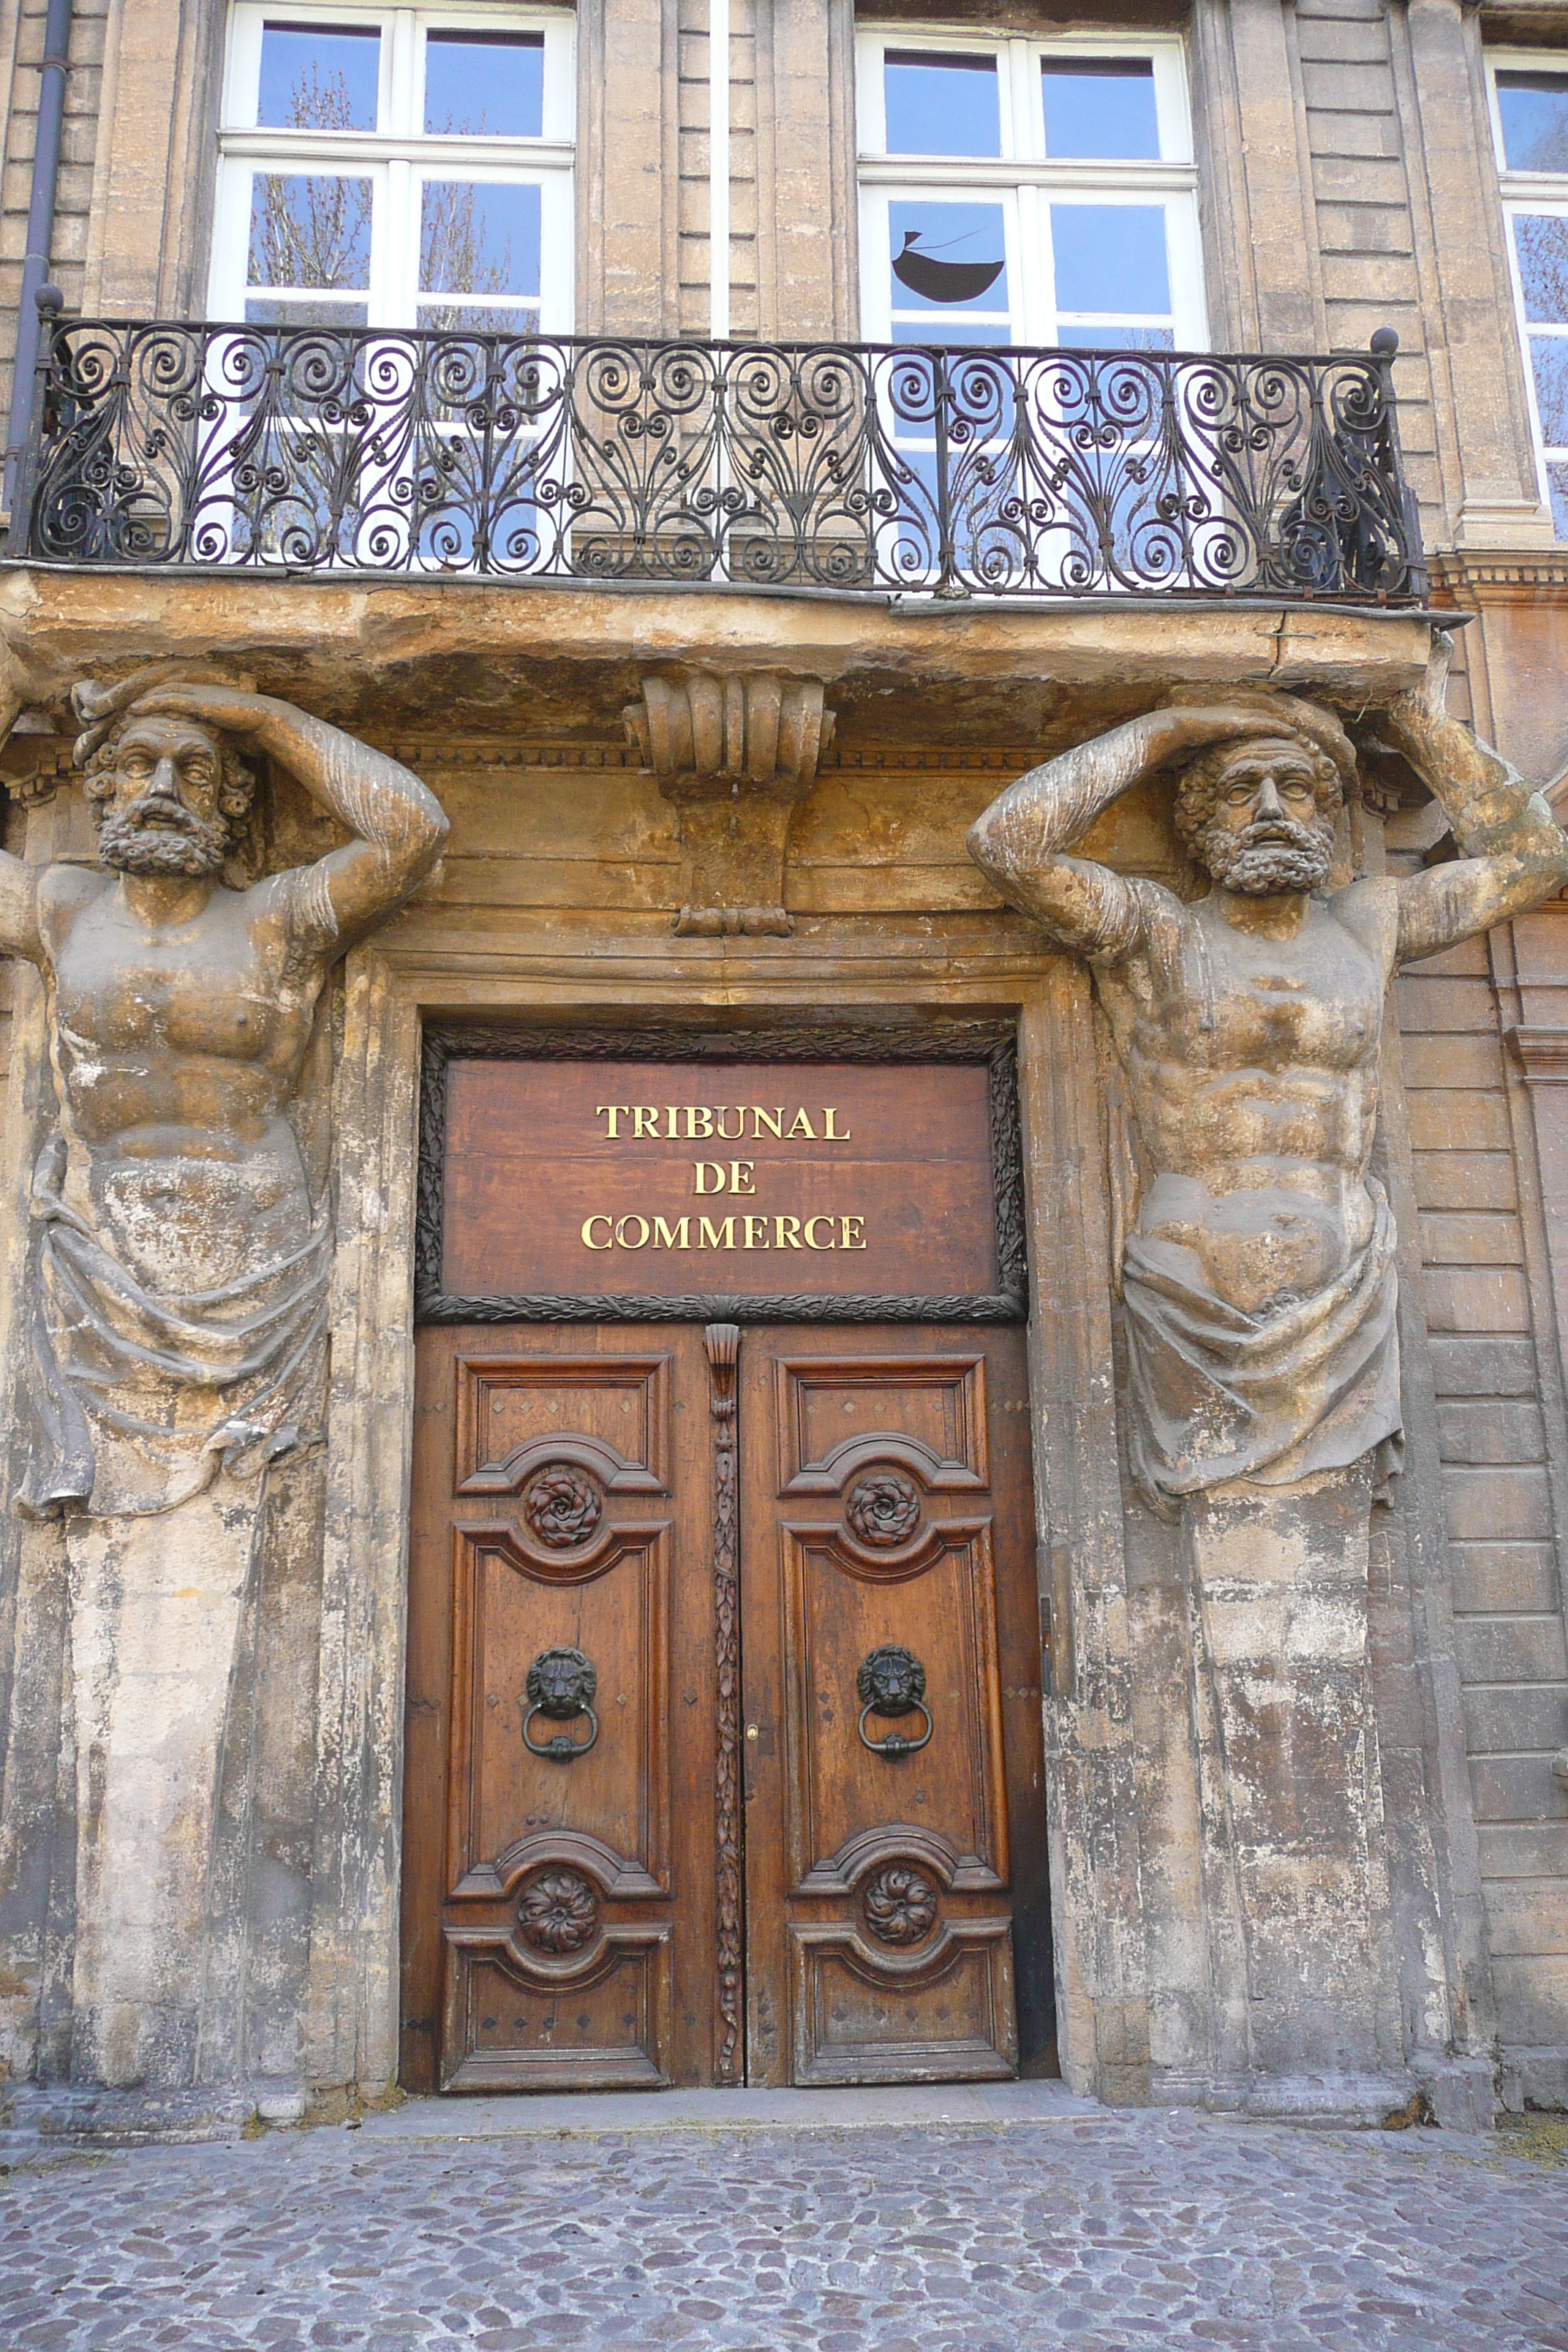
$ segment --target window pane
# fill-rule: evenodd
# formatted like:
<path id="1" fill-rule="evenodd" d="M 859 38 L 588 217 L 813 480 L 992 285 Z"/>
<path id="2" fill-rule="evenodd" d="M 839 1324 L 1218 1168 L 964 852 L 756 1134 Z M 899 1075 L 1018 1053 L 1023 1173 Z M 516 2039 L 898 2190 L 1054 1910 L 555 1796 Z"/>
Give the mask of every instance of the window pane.
<path id="1" fill-rule="evenodd" d="M 543 77 L 543 37 L 542 33 L 433 30 L 426 35 L 424 128 L 426 133 L 539 137 L 542 131 Z"/>
<path id="2" fill-rule="evenodd" d="M 1000 312 L 1009 309 L 1003 212 L 1000 205 L 911 201 L 889 203 L 889 214 L 892 280 L 891 299 L 894 311 L 965 306 Z"/>
<path id="3" fill-rule="evenodd" d="M 1568 540 L 1568 466 L 1552 465 L 1547 467 L 1549 491 L 1553 517 L 1555 537 L 1560 541 Z"/>
<path id="4" fill-rule="evenodd" d="M 364 303 L 325 300 L 311 301 L 297 298 L 281 299 L 250 298 L 246 300 L 244 316 L 247 322 L 266 326 L 351 328 L 368 325 L 368 306 Z"/>
<path id="5" fill-rule="evenodd" d="M 1542 440 L 1546 447 L 1568 448 L 1568 337 L 1531 337 L 1529 343 Z"/>
<path id="6" fill-rule="evenodd" d="M 1007 324 L 971 319 L 933 317 L 929 320 L 894 321 L 890 339 L 894 344 L 959 349 L 966 347 L 1008 348 L 1012 333 Z"/>
<path id="7" fill-rule="evenodd" d="M 1514 233 L 1527 319 L 1534 323 L 1568 323 L 1568 219 L 1542 215 L 1515 215 Z"/>
<path id="8" fill-rule="evenodd" d="M 1047 155 L 1057 158 L 1158 158 L 1160 151 L 1152 64 L 1149 59 L 1047 59 L 1043 61 L 1042 80 Z"/>
<path id="9" fill-rule="evenodd" d="M 999 95 L 995 59 L 990 57 L 889 50 L 885 59 L 885 100 L 889 152 L 993 156 L 1001 154 Z"/>
<path id="10" fill-rule="evenodd" d="M 1171 309 L 1163 207 L 1053 205 L 1051 210 L 1058 309 L 1066 311 L 1168 313 Z"/>
<path id="11" fill-rule="evenodd" d="M 420 286 L 421 291 L 502 295 L 537 295 L 540 290 L 541 194 L 540 186 L 441 179 L 425 184 L 422 205 Z"/>
<path id="12" fill-rule="evenodd" d="M 1568 74 L 1509 72 L 1500 71 L 1496 75 L 1506 163 L 1510 169 L 1546 172 L 1568 172 Z"/>
<path id="13" fill-rule="evenodd" d="M 273 175 L 257 173 L 253 177 L 247 283 L 261 286 L 363 289 L 368 288 L 372 219 L 372 182 L 367 177 L 328 174 Z"/>
<path id="14" fill-rule="evenodd" d="M 373 130 L 376 129 L 380 60 L 380 31 L 374 27 L 320 26 L 267 22 L 263 27 L 258 121 L 264 127 Z"/>
<path id="15" fill-rule="evenodd" d="M 1174 350 L 1174 331 L 1167 327 L 1129 326 L 1109 322 L 1059 324 L 1057 340 L 1063 349 L 1146 352 Z"/>
<path id="16" fill-rule="evenodd" d="M 453 334 L 491 333 L 522 335 L 537 333 L 540 325 L 538 307 L 528 307 L 448 304 L 419 306 L 416 320 L 420 328 Z"/>

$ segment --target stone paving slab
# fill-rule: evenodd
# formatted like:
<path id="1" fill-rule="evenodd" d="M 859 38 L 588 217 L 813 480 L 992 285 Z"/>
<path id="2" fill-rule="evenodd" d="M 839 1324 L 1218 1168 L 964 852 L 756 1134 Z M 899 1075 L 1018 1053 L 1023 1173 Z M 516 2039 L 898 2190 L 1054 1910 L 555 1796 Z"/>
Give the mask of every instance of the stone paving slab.
<path id="1" fill-rule="evenodd" d="M 0 2348 L 14 2352 L 119 2345 L 132 2352 L 355 2352 L 457 2345 L 506 2352 L 679 2346 L 735 2352 L 1160 2352 L 1187 2347 L 1311 2352 L 1568 2352 L 1568 2171 L 1521 2160 L 1510 2142 L 1428 2131 L 1352 2134 L 1127 2110 L 812 2130 L 689 2122 L 685 2128 L 449 2135 L 407 2109 L 364 2127 L 277 2132 L 250 2142 L 122 2150 L 19 2168 L 0 2180 Z"/>
<path id="2" fill-rule="evenodd" d="M 376 2138 L 469 2138 L 546 2134 L 664 2133 L 674 2130 L 759 2129 L 788 2132 L 1057 2121 L 1111 2116 L 1093 2099 L 1075 2097 L 1058 2078 L 987 2084 L 880 2086 L 847 2090 L 699 2090 L 410 2099 L 389 2113 L 364 2116 L 363 2130 Z"/>

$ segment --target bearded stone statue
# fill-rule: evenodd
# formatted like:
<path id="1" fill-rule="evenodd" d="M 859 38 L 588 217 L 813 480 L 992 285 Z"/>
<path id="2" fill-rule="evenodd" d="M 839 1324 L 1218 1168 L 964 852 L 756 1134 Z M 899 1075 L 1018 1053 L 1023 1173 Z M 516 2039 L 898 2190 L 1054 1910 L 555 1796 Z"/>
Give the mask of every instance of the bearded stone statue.
<path id="1" fill-rule="evenodd" d="M 232 1709 L 248 1706 L 243 1604 L 287 1555 L 305 1562 L 318 1542 L 299 1441 L 322 1430 L 331 1236 L 328 1197 L 309 1177 L 295 1121 L 319 1002 L 332 963 L 414 892 L 438 858 L 447 823 L 427 788 L 395 761 L 274 697 L 202 681 L 166 661 L 111 687 L 78 686 L 76 759 L 97 824 L 99 864 L 31 867 L 0 856 L 0 946 L 40 968 L 58 1116 L 34 1172 L 30 1361 L 22 1370 L 27 1465 L 17 1507 L 27 1517 L 61 1521 L 77 1799 L 70 1985 L 72 2080 L 135 2099 L 151 2092 L 198 2123 L 229 2113 L 253 2043 L 244 2002 L 263 1998 L 266 1969 L 247 1972 L 224 1917 L 235 1861 L 217 1801 Z M 258 752 L 290 774 L 350 837 L 317 862 L 251 880 L 245 869 Z M 309 1642 L 309 1608 L 280 1639 Z"/>
<path id="2" fill-rule="evenodd" d="M 1167 1516 L 1186 1497 L 1236 1479 L 1275 1487 L 1374 1457 L 1394 1467 L 1401 1423 L 1394 1218 L 1371 1171 L 1385 990 L 1398 965 L 1444 950 L 1532 906 L 1568 881 L 1568 842 L 1542 798 L 1443 710 L 1446 646 L 1425 694 L 1401 698 L 1379 723 L 1448 814 L 1462 857 L 1405 880 L 1367 875 L 1326 891 L 1342 805 L 1358 772 L 1354 746 L 1331 711 L 1279 693 L 1249 693 L 1205 706 L 1161 709 L 1064 753 L 1008 787 L 972 829 L 971 852 L 999 890 L 1059 942 L 1087 957 L 1126 1078 L 1147 1177 L 1121 1269 L 1129 1357 L 1129 1442 L 1132 1473 L 1147 1498 Z M 1210 887 L 1193 905 L 1152 879 L 1126 877 L 1069 853 L 1101 812 L 1139 780 L 1162 772 L 1174 779 L 1174 826 Z"/>
<path id="3" fill-rule="evenodd" d="M 0 856 L 0 948 L 34 961 L 43 971 L 60 1124 L 40 1155 L 32 1192 L 37 1250 L 34 1293 L 35 1446 L 18 1504 L 25 1515 L 135 1515 L 171 1509 L 211 1482 L 220 1465 L 286 1449 L 325 1319 L 331 1239 L 326 1202 L 312 1202 L 289 1114 L 323 982 L 333 961 L 408 896 L 433 866 L 447 828 L 437 803 L 412 773 L 340 731 L 270 697 L 169 677 L 166 665 L 108 690 L 79 686 L 76 756 L 97 821 L 100 871 L 63 863 L 38 872 Z M 224 871 L 246 835 L 255 782 L 240 746 L 275 758 L 354 839 L 315 864 L 234 887 Z"/>

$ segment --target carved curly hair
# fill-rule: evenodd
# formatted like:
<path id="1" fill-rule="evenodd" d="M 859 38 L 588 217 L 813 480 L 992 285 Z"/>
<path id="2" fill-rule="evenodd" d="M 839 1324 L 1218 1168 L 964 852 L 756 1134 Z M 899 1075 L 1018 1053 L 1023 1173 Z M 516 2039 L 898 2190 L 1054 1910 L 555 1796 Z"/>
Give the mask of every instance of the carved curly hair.
<path id="1" fill-rule="evenodd" d="M 1261 691 L 1226 697 L 1227 705 L 1258 711 L 1258 739 L 1288 741 L 1306 754 L 1317 779 L 1319 819 L 1331 827 L 1357 773 L 1354 748 L 1336 717 L 1321 708 L 1284 695 Z M 1238 747 L 1235 739 L 1202 751 L 1181 773 L 1173 814 L 1176 830 L 1188 848 L 1202 839 L 1215 813 L 1221 774 Z"/>
<path id="2" fill-rule="evenodd" d="M 216 808 L 227 824 L 229 855 L 237 854 L 245 845 L 257 782 L 254 772 L 215 730 L 203 728 L 214 742 L 220 761 L 221 779 Z M 132 708 L 116 720 L 83 767 L 83 793 L 92 808 L 95 824 L 100 825 L 112 792 L 121 738 L 139 715 Z"/>

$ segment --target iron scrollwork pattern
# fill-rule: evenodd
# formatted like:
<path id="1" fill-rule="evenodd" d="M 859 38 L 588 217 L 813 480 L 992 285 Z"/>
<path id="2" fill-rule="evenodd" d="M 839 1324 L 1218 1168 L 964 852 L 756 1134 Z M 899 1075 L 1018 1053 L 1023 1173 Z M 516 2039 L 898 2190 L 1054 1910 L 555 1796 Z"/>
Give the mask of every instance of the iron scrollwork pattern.
<path id="1" fill-rule="evenodd" d="M 45 320 L 26 504 L 26 553 L 75 564 L 730 583 L 951 596 L 1279 595 L 1414 604 L 1424 595 L 1418 522 L 1400 469 L 1386 329 L 1369 353 L 1280 357 L 796 343 L 774 346 L 255 324 Z"/>
<path id="2" fill-rule="evenodd" d="M 858 1727 L 859 1740 L 873 1753 L 893 1761 L 921 1750 L 930 1741 L 933 1728 L 931 1716 L 925 1704 L 926 1675 L 923 1664 L 909 1649 L 898 1644 L 883 1644 L 868 1654 L 857 1671 L 857 1694 L 863 1702 Z M 891 1730 L 877 1740 L 868 1736 L 867 1724 L 870 1716 L 890 1720 L 905 1717 L 916 1712 L 923 1718 L 924 1729 L 917 1738 Z"/>
<path id="3" fill-rule="evenodd" d="M 888 1549 L 901 1545 L 911 1536 L 921 1522 L 921 1505 L 917 1490 L 910 1480 L 895 1471 L 880 1470 L 859 1480 L 850 1491 L 845 1504 L 845 1519 L 852 1533 L 869 1548 Z"/>
<path id="4" fill-rule="evenodd" d="M 522 1725 L 522 1740 L 532 1754 L 554 1762 L 571 1762 L 587 1754 L 597 1742 L 600 1724 L 592 1704 L 597 1686 L 596 1671 L 586 1654 L 574 1647 L 557 1647 L 542 1652 L 529 1667 L 525 1682 L 525 1707 Z M 583 1741 L 563 1729 L 541 1741 L 534 1738 L 531 1727 L 536 1716 L 563 1725 L 585 1715 L 589 1723 L 589 1737 Z"/>
<path id="5" fill-rule="evenodd" d="M 938 1908 L 937 1890 L 922 1872 L 909 1863 L 894 1862 L 882 1865 L 868 1881 L 862 1895 L 862 1909 L 868 1930 L 878 1940 L 894 1946 L 906 1946 L 923 1940 L 936 1922 Z"/>

